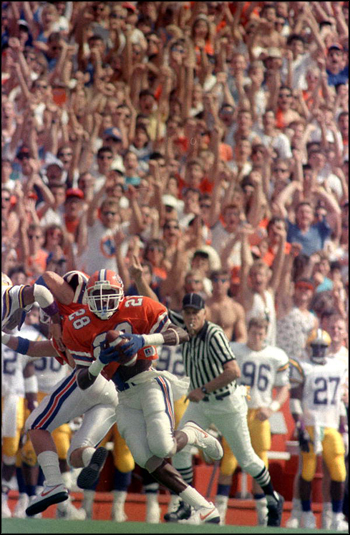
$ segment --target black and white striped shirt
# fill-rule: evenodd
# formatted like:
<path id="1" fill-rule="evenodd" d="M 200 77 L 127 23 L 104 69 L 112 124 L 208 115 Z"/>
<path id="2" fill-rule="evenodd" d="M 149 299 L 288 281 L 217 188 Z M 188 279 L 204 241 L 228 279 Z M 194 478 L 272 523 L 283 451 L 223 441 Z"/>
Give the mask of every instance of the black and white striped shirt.
<path id="1" fill-rule="evenodd" d="M 182 355 L 186 375 L 190 378 L 191 385 L 191 389 L 200 388 L 205 384 L 213 380 L 224 371 L 223 365 L 226 363 L 236 359 L 229 345 L 229 342 L 222 328 L 212 322 L 206 321 L 200 332 L 191 338 L 189 342 L 181 344 Z M 187 330 L 181 314 L 173 311 L 169 310 L 169 317 L 172 323 Z M 236 385 L 235 381 L 213 392 L 215 394 L 220 394 L 229 391 L 232 387 Z"/>

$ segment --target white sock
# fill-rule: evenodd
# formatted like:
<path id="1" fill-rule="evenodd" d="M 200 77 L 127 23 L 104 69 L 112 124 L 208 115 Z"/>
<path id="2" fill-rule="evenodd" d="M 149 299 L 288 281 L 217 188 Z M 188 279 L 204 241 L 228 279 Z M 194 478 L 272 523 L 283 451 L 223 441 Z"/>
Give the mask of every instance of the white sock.
<path id="1" fill-rule="evenodd" d="M 147 506 L 154 504 L 158 504 L 158 493 L 146 493 L 146 498 Z"/>
<path id="2" fill-rule="evenodd" d="M 179 495 L 184 502 L 192 506 L 196 509 L 198 509 L 202 507 L 210 507 L 209 503 L 197 490 L 190 486 L 188 486 L 185 490 L 180 493 Z"/>
<path id="3" fill-rule="evenodd" d="M 83 500 L 85 504 L 89 506 L 93 504 L 94 499 L 95 495 L 95 490 L 87 489 L 83 492 L 84 496 Z"/>
<path id="4" fill-rule="evenodd" d="M 113 491 L 113 497 L 114 495 L 113 502 L 114 504 L 118 503 L 119 504 L 124 504 L 126 500 L 127 495 L 127 491 Z"/>
<path id="5" fill-rule="evenodd" d="M 37 456 L 38 462 L 42 469 L 45 479 L 45 484 L 48 486 L 53 486 L 63 484 L 63 481 L 59 466 L 59 461 L 57 453 L 50 451 L 44 451 Z"/>
<path id="6" fill-rule="evenodd" d="M 84 466 L 84 467 L 88 466 L 90 462 L 92 457 L 96 450 L 92 447 L 88 447 L 84 449 L 82 453 L 82 459 Z"/>
<path id="7" fill-rule="evenodd" d="M 196 443 L 196 438 L 197 438 L 195 430 L 189 427 L 187 429 L 186 426 L 179 431 L 181 431 L 186 434 L 186 435 L 188 438 L 188 444 L 192 445 Z"/>

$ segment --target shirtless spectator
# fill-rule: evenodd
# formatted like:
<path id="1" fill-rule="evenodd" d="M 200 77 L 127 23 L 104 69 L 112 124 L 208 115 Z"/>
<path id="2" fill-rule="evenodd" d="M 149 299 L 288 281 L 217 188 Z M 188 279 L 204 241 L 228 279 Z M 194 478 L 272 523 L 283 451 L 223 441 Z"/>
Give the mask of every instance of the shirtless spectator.
<path id="1" fill-rule="evenodd" d="M 227 294 L 230 286 L 230 273 L 226 270 L 218 270 L 211 273 L 210 279 L 212 282 L 213 289 L 212 296 L 206 302 L 207 316 L 208 320 L 221 326 L 227 336 L 228 340 L 243 343 L 247 341 L 247 330 L 245 320 L 245 315 L 243 307 Z"/>

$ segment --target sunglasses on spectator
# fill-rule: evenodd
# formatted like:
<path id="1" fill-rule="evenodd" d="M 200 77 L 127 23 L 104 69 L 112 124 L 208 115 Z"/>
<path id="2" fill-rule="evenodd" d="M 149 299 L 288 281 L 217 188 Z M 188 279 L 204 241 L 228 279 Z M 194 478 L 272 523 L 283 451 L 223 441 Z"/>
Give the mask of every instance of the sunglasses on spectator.
<path id="1" fill-rule="evenodd" d="M 164 253 L 165 252 L 163 248 L 158 246 L 150 246 L 147 250 L 153 252 L 156 251 Z"/>
<path id="2" fill-rule="evenodd" d="M 67 156 L 71 156 L 74 154 L 71 152 L 68 153 L 67 151 L 66 153 L 62 152 L 63 153 L 59 153 L 58 156 L 58 157 Z"/>
<path id="3" fill-rule="evenodd" d="M 220 281 L 222 283 L 228 282 L 229 280 L 228 278 L 224 277 L 215 277 L 212 279 L 214 283 L 215 281 L 216 283 Z"/>
<path id="4" fill-rule="evenodd" d="M 101 213 L 103 214 L 102 215 L 106 216 L 111 215 L 113 216 L 117 214 L 119 212 L 106 211 Z"/>
<path id="5" fill-rule="evenodd" d="M 28 239 L 31 240 L 35 239 L 39 239 L 43 236 L 39 235 L 28 235 Z"/>
<path id="6" fill-rule="evenodd" d="M 185 50 L 177 47 L 173 47 L 171 50 L 174 52 L 179 52 L 181 54 L 185 54 Z"/>
<path id="7" fill-rule="evenodd" d="M 280 93 L 278 96 L 279 98 L 288 97 L 288 98 L 292 98 L 293 95 L 292 94 Z"/>
<path id="8" fill-rule="evenodd" d="M 105 140 L 108 142 L 121 142 L 121 140 L 117 138 L 109 136 L 110 137 L 106 137 Z"/>
<path id="9" fill-rule="evenodd" d="M 119 15 L 115 13 L 111 13 L 110 16 L 110 18 L 118 19 L 122 20 L 126 20 L 124 19 L 127 18 L 121 15 Z"/>
<path id="10" fill-rule="evenodd" d="M 197 283 L 202 283 L 202 280 L 200 279 L 195 279 L 191 278 L 193 279 L 189 279 L 186 281 L 188 285 L 189 284 L 194 283 L 199 284 Z"/>
<path id="11" fill-rule="evenodd" d="M 31 158 L 30 157 L 30 156 L 26 154 L 20 154 L 20 156 L 19 154 L 17 158 L 20 160 L 27 159 Z"/>
<path id="12" fill-rule="evenodd" d="M 203 203 L 204 204 L 200 204 L 200 208 L 202 209 L 203 208 L 211 208 L 211 204 L 207 204 Z"/>
<path id="13" fill-rule="evenodd" d="M 2 197 L 2 201 L 10 202 L 8 201 L 10 201 L 10 197 Z"/>

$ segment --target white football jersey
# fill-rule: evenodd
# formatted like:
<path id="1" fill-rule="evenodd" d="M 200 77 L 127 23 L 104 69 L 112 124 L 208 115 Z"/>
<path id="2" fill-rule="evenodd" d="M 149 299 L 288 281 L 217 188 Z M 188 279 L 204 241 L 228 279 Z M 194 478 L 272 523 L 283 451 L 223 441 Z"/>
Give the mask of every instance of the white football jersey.
<path id="1" fill-rule="evenodd" d="M 23 372 L 27 364 L 32 360 L 29 356 L 20 354 L 2 344 L 1 350 L 2 372 L 2 396 L 5 397 L 10 394 L 15 394 L 21 397 L 25 397 L 25 393 Z"/>
<path id="2" fill-rule="evenodd" d="M 68 366 L 62 365 L 53 357 L 42 357 L 40 358 L 32 358 L 33 361 L 38 382 L 38 392 L 48 393 L 51 392 L 52 388 L 72 370 Z M 24 323 L 19 333 L 21 337 L 34 341 L 47 340 L 35 327 Z"/>
<path id="3" fill-rule="evenodd" d="M 324 365 L 313 362 L 310 360 L 291 361 L 290 376 L 291 383 L 304 385 L 303 390 L 302 406 L 305 425 L 316 425 L 334 428 L 338 429 L 341 406 L 341 399 L 347 380 L 347 367 L 344 363 L 337 359 L 326 358 L 326 362 Z"/>
<path id="4" fill-rule="evenodd" d="M 253 408 L 268 407 L 272 401 L 272 391 L 275 386 L 284 386 L 289 384 L 289 360 L 287 354 L 281 349 L 277 347 L 268 345 L 260 351 L 255 351 L 251 349 L 245 343 L 230 342 L 230 346 L 236 358 L 241 371 L 241 376 L 238 380 L 239 384 L 250 385 L 249 398 L 247 401 L 249 408 Z"/>
<path id="5" fill-rule="evenodd" d="M 156 369 L 162 371 L 168 371 L 178 377 L 185 377 L 184 363 L 183 365 L 182 352 L 181 345 L 175 346 L 167 346 L 163 345 L 163 346 L 158 347 L 158 351 L 159 357 L 153 364 Z"/>

